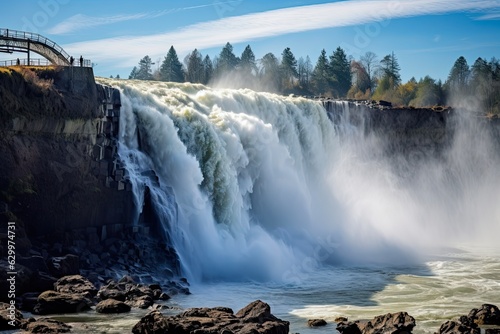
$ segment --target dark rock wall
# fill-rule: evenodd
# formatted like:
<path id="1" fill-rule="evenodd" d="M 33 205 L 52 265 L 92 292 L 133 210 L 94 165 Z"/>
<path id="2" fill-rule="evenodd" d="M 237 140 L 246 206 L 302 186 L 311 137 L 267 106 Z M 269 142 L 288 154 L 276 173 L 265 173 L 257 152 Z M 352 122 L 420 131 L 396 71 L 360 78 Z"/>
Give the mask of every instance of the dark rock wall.
<path id="1" fill-rule="evenodd" d="M 14 70 L 4 69 L 0 72 L 0 214 L 2 221 L 16 221 L 24 223 L 27 235 L 34 236 L 90 227 L 131 223 L 135 210 L 130 189 L 123 180 L 124 171 L 116 160 L 116 138 L 118 131 L 119 101 L 114 90 L 96 86 L 91 68 L 56 67 L 56 68 Z"/>

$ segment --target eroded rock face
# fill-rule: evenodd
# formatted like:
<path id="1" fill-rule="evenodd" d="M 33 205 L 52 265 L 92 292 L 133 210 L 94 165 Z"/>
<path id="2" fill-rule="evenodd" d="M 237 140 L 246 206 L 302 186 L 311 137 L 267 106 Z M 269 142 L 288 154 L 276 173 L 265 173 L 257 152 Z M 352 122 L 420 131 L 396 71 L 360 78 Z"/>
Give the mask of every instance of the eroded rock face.
<path id="1" fill-rule="evenodd" d="M 340 322 L 337 326 L 337 330 L 342 334 L 388 334 L 411 333 L 416 324 L 414 318 L 405 312 L 392 313 L 394 314 L 389 313 L 384 315 L 380 315 L 369 321 Z"/>
<path id="2" fill-rule="evenodd" d="M 289 328 L 289 322 L 280 320 L 271 314 L 269 305 L 259 300 L 251 303 L 239 311 L 235 315 L 232 309 L 224 307 L 206 308 L 196 308 L 190 309 L 176 316 L 166 317 L 156 310 L 149 313 L 140 320 L 134 327 L 132 331 L 135 334 L 157 334 L 170 332 L 174 333 L 183 334 L 197 333 L 202 334 L 216 333 L 265 334 L 288 334 Z"/>

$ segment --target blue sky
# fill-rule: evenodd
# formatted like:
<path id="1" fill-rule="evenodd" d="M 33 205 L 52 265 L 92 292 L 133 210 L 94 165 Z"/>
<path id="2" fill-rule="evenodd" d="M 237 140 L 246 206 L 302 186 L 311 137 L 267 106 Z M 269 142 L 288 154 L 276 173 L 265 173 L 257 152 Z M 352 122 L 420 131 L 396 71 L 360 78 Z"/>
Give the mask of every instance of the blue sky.
<path id="1" fill-rule="evenodd" d="M 356 59 L 368 51 L 374 52 L 380 59 L 393 51 L 400 62 L 402 80 L 406 81 L 413 76 L 418 79 L 426 75 L 445 80 L 454 61 L 460 56 L 465 56 L 470 65 L 479 57 L 490 59 L 495 56 L 500 59 L 500 1 L 482 0 L 475 1 L 449 0 L 351 0 L 344 1 L 302 0 L 257 1 L 244 0 L 126 1 L 104 1 L 48 0 L 26 1 L 5 1 L 0 15 L 2 28 L 36 32 L 53 40 L 77 58 L 81 55 L 92 60 L 96 76 L 127 76 L 142 57 L 148 55 L 157 63 L 163 59 L 172 44 L 181 60 L 196 47 L 203 55 L 216 56 L 228 41 L 233 45 L 235 54 L 239 56 L 248 43 L 258 59 L 270 51 L 279 57 L 285 47 L 290 47 L 296 58 L 309 56 L 314 64 L 323 48 L 330 54 L 339 46 Z M 25 56 L 0 54 L 2 60 Z"/>

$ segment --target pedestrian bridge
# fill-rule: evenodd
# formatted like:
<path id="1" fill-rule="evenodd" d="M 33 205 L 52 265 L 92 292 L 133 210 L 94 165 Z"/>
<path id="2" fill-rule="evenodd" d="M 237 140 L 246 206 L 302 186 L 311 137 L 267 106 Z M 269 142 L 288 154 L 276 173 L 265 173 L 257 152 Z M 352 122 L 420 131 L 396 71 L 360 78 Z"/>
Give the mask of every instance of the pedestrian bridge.
<path id="1" fill-rule="evenodd" d="M 27 53 L 28 57 L 27 64 L 30 64 L 30 52 L 36 53 L 47 59 L 51 64 L 56 65 L 68 66 L 73 65 L 73 58 L 67 53 L 61 47 L 51 40 L 45 37 L 35 33 L 0 28 L 0 52 L 8 53 L 19 52 Z M 79 66 L 91 66 L 90 60 L 76 59 L 74 65 Z"/>

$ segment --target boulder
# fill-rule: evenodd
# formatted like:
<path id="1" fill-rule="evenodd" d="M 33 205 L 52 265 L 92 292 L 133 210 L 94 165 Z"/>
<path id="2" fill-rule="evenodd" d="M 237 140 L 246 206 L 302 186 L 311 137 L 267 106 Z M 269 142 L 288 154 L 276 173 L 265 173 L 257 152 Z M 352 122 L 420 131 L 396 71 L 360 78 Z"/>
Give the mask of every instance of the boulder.
<path id="1" fill-rule="evenodd" d="M 123 313 L 131 311 L 131 307 L 122 301 L 115 300 L 113 299 L 107 299 L 100 302 L 96 305 L 96 311 L 99 313 Z"/>
<path id="2" fill-rule="evenodd" d="M 352 322 L 342 321 L 338 323 L 336 327 L 337 331 L 341 333 L 342 334 L 361 334 L 361 331 L 356 322 Z"/>
<path id="3" fill-rule="evenodd" d="M 311 319 L 309 320 L 308 321 L 308 326 L 311 327 L 317 327 L 326 326 L 327 324 L 327 322 L 323 319 Z"/>
<path id="4" fill-rule="evenodd" d="M 280 320 L 271 314 L 269 305 L 259 300 L 253 302 L 235 314 L 230 308 L 223 307 L 207 308 L 192 308 L 176 316 L 172 316 L 166 317 L 157 310 L 152 311 L 142 318 L 134 327 L 132 331 L 135 334 L 146 334 L 175 333 L 179 334 L 202 333 L 220 333 L 229 334 L 234 333 L 247 334 L 288 334 L 289 328 L 289 322 Z"/>
<path id="5" fill-rule="evenodd" d="M 49 260 L 48 265 L 51 274 L 58 278 L 71 275 L 78 275 L 80 270 L 80 264 L 79 257 L 72 254 L 68 254 L 62 257 L 53 257 Z"/>
<path id="6" fill-rule="evenodd" d="M 416 324 L 415 319 L 405 312 L 399 312 L 393 314 L 389 313 L 385 315 L 380 315 L 369 321 L 341 322 L 337 325 L 337 330 L 343 334 L 397 334 L 402 332 L 411 333 Z M 356 325 L 357 329 L 352 325 Z"/>
<path id="7" fill-rule="evenodd" d="M 64 323 L 63 322 L 48 318 L 40 318 L 35 320 L 34 318 L 30 318 L 23 326 L 24 330 L 29 333 L 67 333 L 71 331 L 71 326 Z"/>
<path id="8" fill-rule="evenodd" d="M 140 319 L 140 321 L 133 327 L 132 332 L 134 334 L 160 334 L 164 333 L 172 326 L 166 317 L 161 314 L 161 312 L 155 310 L 150 312 Z"/>
<path id="9" fill-rule="evenodd" d="M 21 312 L 16 309 L 15 305 L 0 302 L 0 331 L 6 330 L 10 330 L 20 328 L 23 320 L 23 316 Z"/>
<path id="10" fill-rule="evenodd" d="M 447 321 L 441 325 L 437 333 L 440 334 L 480 334 L 480 328 L 470 319 L 462 315 L 458 321 Z"/>
<path id="11" fill-rule="evenodd" d="M 111 299 L 109 298 L 121 301 L 125 301 L 126 299 L 126 294 L 124 290 L 120 285 L 113 281 L 111 281 L 107 284 L 102 286 L 99 290 L 97 294 L 97 297 L 102 300 Z"/>
<path id="12" fill-rule="evenodd" d="M 75 313 L 83 311 L 88 310 L 92 304 L 90 300 L 81 295 L 64 293 L 49 290 L 44 292 L 38 296 L 37 303 L 34 308 L 33 313 L 41 315 L 49 314 L 66 313 Z"/>
<path id="13" fill-rule="evenodd" d="M 129 300 L 127 295 L 127 300 L 125 303 L 131 307 L 146 309 L 154 304 L 153 298 L 147 295 L 142 295 L 144 296 L 132 296 Z"/>
<path id="14" fill-rule="evenodd" d="M 92 298 L 96 296 L 97 290 L 93 283 L 84 277 L 80 275 L 72 275 L 68 276 L 65 276 L 59 279 L 54 285 L 56 291 L 58 292 L 72 294 L 78 294 L 83 296 L 87 298 Z"/>
<path id="15" fill-rule="evenodd" d="M 498 307 L 494 305 L 490 304 L 483 304 L 480 309 L 474 308 L 469 312 L 468 317 L 470 319 L 475 323 L 479 325 L 496 325 L 500 326 L 500 311 Z"/>

